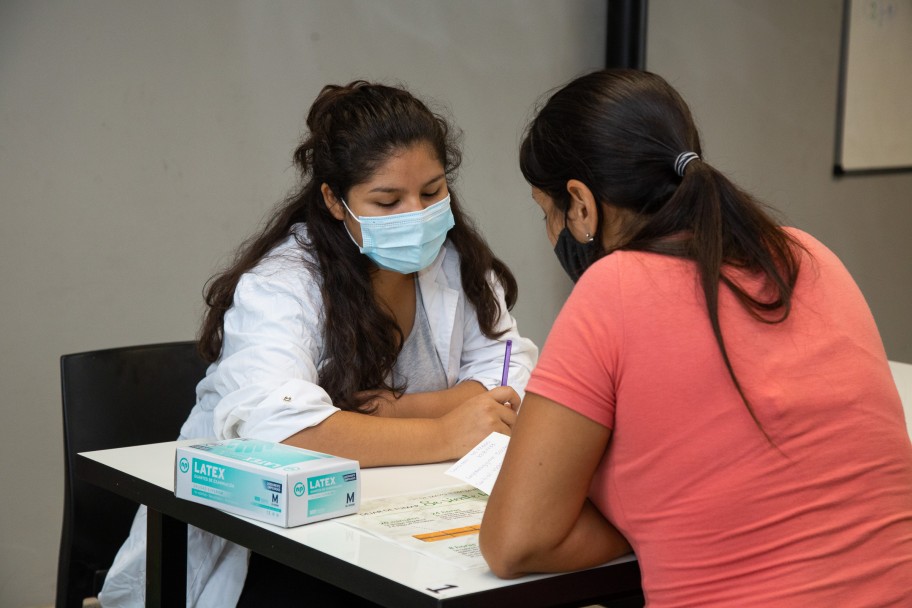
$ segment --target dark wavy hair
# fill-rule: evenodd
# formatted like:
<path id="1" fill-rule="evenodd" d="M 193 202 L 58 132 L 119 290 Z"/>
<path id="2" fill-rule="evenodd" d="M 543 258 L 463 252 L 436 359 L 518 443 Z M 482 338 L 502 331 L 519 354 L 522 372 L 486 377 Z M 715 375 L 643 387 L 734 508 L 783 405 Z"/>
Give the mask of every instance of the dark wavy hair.
<path id="1" fill-rule="evenodd" d="M 224 319 L 240 277 L 291 234 L 296 223 L 307 224 L 307 239 L 298 238 L 299 247 L 311 255 L 302 257 L 302 267 L 319 277 L 324 309 L 324 360 L 319 368 L 319 383 L 339 408 L 370 413 L 369 397 L 360 391 L 405 391 L 405 386 L 389 386 L 387 379 L 402 346 L 403 336 L 393 317 L 375 302 L 370 276 L 377 267 L 354 247 L 341 221 L 331 216 L 320 189 L 325 182 L 336 196 L 346 198 L 351 187 L 366 181 L 393 155 L 416 144 L 429 144 L 446 172 L 455 224 L 447 236 L 459 253 L 462 287 L 477 316 L 481 331 L 490 338 L 503 334 L 494 330 L 502 313 L 490 281 L 491 275 L 503 286 L 508 310 L 514 305 L 518 293 L 515 279 L 506 265 L 495 256 L 461 206 L 452 184 L 461 161 L 458 137 L 444 118 L 404 89 L 357 80 L 345 86 L 327 84 L 318 95 L 307 116 L 308 133 L 292 155 L 300 176 L 299 187 L 277 207 L 266 224 L 240 247 L 230 267 L 211 278 L 203 292 L 208 309 L 199 334 L 199 350 L 206 361 L 215 361 L 222 351 Z"/>
<path id="2" fill-rule="evenodd" d="M 711 325 L 727 370 L 749 413 L 768 441 L 772 442 L 758 421 L 730 363 L 719 321 L 718 302 L 720 284 L 730 290 L 757 321 L 772 324 L 784 321 L 790 313 L 793 290 L 798 277 L 800 244 L 781 228 L 765 206 L 700 158 L 690 162 L 680 177 L 675 170 L 675 161 L 681 152 L 702 153 L 699 135 L 687 104 L 665 80 L 655 74 L 637 70 L 613 69 L 594 72 L 572 81 L 549 98 L 526 129 L 520 150 L 520 168 L 527 181 L 550 196 L 557 208 L 566 213 L 570 200 L 566 185 L 569 179 L 578 179 L 590 189 L 597 201 L 636 212 L 632 223 L 615 249 L 650 252 L 693 260 L 697 268 Z M 764 298 L 751 295 L 725 272 L 728 266 L 765 278 Z M 609 254 L 597 238 L 598 257 Z M 599 234 L 605 220 L 599 210 Z"/>

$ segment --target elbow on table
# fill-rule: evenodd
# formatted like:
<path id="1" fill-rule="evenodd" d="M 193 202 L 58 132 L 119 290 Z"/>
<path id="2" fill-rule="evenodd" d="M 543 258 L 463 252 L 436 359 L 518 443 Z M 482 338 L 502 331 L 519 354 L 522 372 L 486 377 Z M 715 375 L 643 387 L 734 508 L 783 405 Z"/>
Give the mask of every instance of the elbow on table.
<path id="1" fill-rule="evenodd" d="M 489 567 L 492 573 L 499 578 L 508 580 L 518 578 L 527 573 L 515 568 L 509 567 L 509 564 L 501 564 L 497 562 L 493 562 L 489 561 Z"/>
<path id="2" fill-rule="evenodd" d="M 523 567 L 530 553 L 523 547 L 517 543 L 511 542 L 503 535 L 497 534 L 482 526 L 479 537 L 479 546 L 482 554 L 491 570 L 497 577 L 505 579 L 513 579 L 528 573 Z"/>

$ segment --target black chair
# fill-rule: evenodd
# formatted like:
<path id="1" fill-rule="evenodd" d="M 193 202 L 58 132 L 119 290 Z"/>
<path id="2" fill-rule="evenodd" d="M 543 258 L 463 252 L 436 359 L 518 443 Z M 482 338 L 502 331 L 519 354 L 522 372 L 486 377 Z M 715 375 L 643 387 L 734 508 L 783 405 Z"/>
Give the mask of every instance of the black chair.
<path id="1" fill-rule="evenodd" d="M 58 569 L 56 608 L 81 608 L 84 598 L 96 596 L 117 551 L 127 536 L 137 508 L 136 503 L 76 479 L 73 473 L 74 456 L 80 452 L 175 440 L 195 401 L 195 386 L 204 375 L 207 365 L 198 355 L 195 342 L 190 341 L 117 348 L 61 356 L 61 376 L 65 462 L 65 501 Z"/>

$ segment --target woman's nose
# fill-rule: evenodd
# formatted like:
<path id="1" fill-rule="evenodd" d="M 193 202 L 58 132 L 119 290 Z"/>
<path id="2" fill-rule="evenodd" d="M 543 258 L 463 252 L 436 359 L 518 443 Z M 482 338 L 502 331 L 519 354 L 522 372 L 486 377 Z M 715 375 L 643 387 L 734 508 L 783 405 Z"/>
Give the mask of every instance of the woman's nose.
<path id="1" fill-rule="evenodd" d="M 404 198 L 403 212 L 408 212 L 421 211 L 430 205 L 430 203 L 425 202 L 420 195 L 415 195 L 413 196 L 408 196 L 405 200 Z"/>

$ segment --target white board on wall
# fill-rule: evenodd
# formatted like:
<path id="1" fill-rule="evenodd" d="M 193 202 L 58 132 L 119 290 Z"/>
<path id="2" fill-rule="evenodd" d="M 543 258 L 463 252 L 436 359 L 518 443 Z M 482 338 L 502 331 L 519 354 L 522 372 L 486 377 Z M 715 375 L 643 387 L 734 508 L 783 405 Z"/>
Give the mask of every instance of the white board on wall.
<path id="1" fill-rule="evenodd" d="M 836 156 L 836 172 L 912 170 L 912 0 L 845 0 L 840 101 L 840 120 Z"/>

